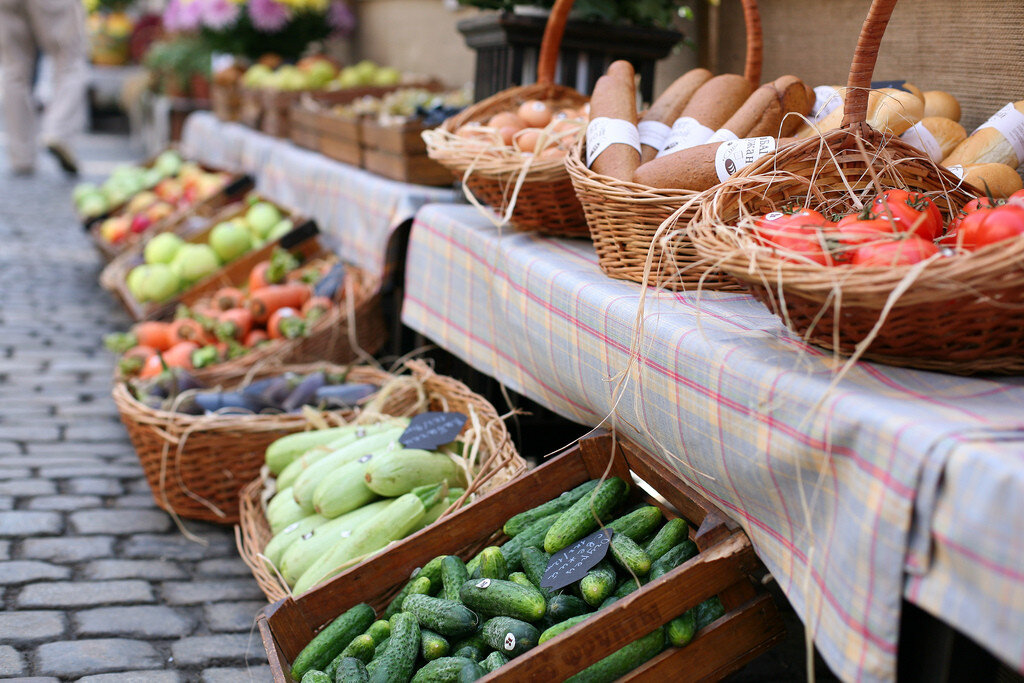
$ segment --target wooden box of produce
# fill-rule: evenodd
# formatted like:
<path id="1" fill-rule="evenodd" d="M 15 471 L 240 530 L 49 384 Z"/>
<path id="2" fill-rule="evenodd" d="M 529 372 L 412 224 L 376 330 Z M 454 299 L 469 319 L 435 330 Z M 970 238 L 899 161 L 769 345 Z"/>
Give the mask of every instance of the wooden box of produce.
<path id="1" fill-rule="evenodd" d="M 360 131 L 359 118 L 334 111 L 314 98 L 306 98 L 292 105 L 291 139 L 294 143 L 302 147 L 319 152 L 332 159 L 359 167 L 362 163 L 362 150 L 360 144 Z"/>
<path id="2" fill-rule="evenodd" d="M 509 542 L 501 528 L 514 516 L 545 504 L 525 526 L 523 546 L 543 544 L 539 536 L 551 537 L 555 526 L 566 528 L 565 516 L 584 521 L 591 507 L 615 502 L 628 511 L 632 503 L 654 505 L 669 519 L 680 515 L 696 525 L 695 529 L 676 522 L 665 523 L 641 549 L 659 575 L 634 592 L 616 591 L 621 597 L 569 627 L 558 635 L 545 634 L 547 641 L 528 649 L 540 630 L 521 621 L 492 623 L 485 648 L 510 649 L 511 661 L 492 670 L 495 654 L 486 655 L 489 673 L 482 680 L 559 681 L 596 664 L 608 675 L 599 680 L 715 680 L 735 671 L 782 639 L 784 630 L 773 602 L 753 576 L 763 570 L 745 534 L 665 465 L 629 443 L 602 434 L 585 437 L 577 445 L 468 508 L 456 512 L 445 523 L 424 530 L 406 540 L 403 546 L 369 559 L 361 567 L 294 599 L 287 598 L 267 607 L 257 620 L 276 681 L 287 681 L 298 656 L 324 626 L 361 603 L 367 603 L 380 619 L 395 593 L 409 582 L 411 593 L 424 590 L 409 580 L 416 570 L 442 555 L 455 555 L 467 561 L 481 548 Z M 618 563 L 629 554 L 606 555 L 615 579 L 598 594 L 579 592 L 591 604 L 628 579 Z M 513 549 L 506 545 L 501 552 L 481 552 L 480 575 L 501 565 L 500 556 Z M 583 484 L 607 476 L 630 482 L 631 494 L 623 501 L 621 483 L 609 478 L 595 494 Z M 461 585 L 460 598 L 493 586 L 474 579 Z M 664 499 L 654 500 L 634 484 L 632 473 L 646 482 Z M 585 538 L 596 526 L 567 526 L 576 532 L 572 538 Z M 620 518 L 608 524 L 625 538 L 630 535 Z M 325 667 L 324 657 L 336 653 L 337 641 L 314 664 Z M 559 602 L 582 602 L 567 590 Z M 512 580 L 539 583 L 527 574 Z M 683 645 L 662 647 L 666 632 L 671 642 Z M 489 615 L 507 610 L 507 603 L 490 611 Z M 614 492 L 620 497 L 608 501 L 605 494 Z M 323 646 L 331 631 L 316 642 Z M 628 538 L 619 547 L 628 552 Z M 509 581 L 496 586 L 505 592 Z"/>
<path id="3" fill-rule="evenodd" d="M 367 170 L 393 180 L 424 185 L 446 186 L 451 184 L 451 173 L 440 164 L 427 156 L 426 145 L 421 136 L 424 126 L 416 119 L 394 124 L 383 123 L 372 117 L 366 117 L 361 124 L 361 132 L 364 158 L 363 165 Z"/>
<path id="4" fill-rule="evenodd" d="M 250 87 L 239 86 L 239 105 L 237 121 L 248 127 L 259 130 L 264 111 L 263 96 L 262 90 Z"/>
<path id="5" fill-rule="evenodd" d="M 219 82 L 215 79 L 211 86 L 211 104 L 213 112 L 218 119 L 225 122 L 238 121 L 241 115 L 242 103 L 241 86 L 236 82 Z"/>

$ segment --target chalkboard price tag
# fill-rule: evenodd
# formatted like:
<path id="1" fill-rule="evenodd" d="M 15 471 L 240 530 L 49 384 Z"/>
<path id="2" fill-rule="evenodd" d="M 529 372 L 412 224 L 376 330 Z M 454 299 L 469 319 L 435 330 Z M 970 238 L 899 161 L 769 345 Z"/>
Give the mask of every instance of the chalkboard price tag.
<path id="1" fill-rule="evenodd" d="M 428 450 L 434 450 L 440 446 L 450 443 L 456 438 L 468 419 L 464 414 L 456 412 L 427 412 L 413 417 L 399 440 L 404 447 Z"/>
<path id="2" fill-rule="evenodd" d="M 613 531 L 606 528 L 597 531 L 572 545 L 552 555 L 540 583 L 541 587 L 551 590 L 558 590 L 580 579 L 603 559 L 608 551 Z"/>

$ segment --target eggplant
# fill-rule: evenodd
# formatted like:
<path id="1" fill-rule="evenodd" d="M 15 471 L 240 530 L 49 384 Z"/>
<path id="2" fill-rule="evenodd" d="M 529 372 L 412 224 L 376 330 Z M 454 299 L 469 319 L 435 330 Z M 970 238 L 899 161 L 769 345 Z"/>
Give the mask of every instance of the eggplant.
<path id="1" fill-rule="evenodd" d="M 333 301 L 338 291 L 342 286 L 344 282 L 346 271 L 345 265 L 339 262 L 332 267 L 314 286 L 314 296 L 324 296 Z"/>
<path id="2" fill-rule="evenodd" d="M 354 384 L 327 385 L 316 390 L 315 397 L 318 403 L 328 407 L 341 408 L 355 407 L 359 401 L 377 392 L 378 387 L 371 384 Z"/>
<path id="3" fill-rule="evenodd" d="M 260 406 L 240 392 L 196 392 L 193 397 L 196 405 L 206 412 L 216 412 L 231 408 L 240 408 L 247 412 L 257 412 Z"/>
<path id="4" fill-rule="evenodd" d="M 318 390 L 324 387 L 326 380 L 325 376 L 323 372 L 317 372 L 306 376 L 294 389 L 281 404 L 281 408 L 285 411 L 292 411 L 297 409 L 302 406 L 312 402 L 315 398 Z"/>

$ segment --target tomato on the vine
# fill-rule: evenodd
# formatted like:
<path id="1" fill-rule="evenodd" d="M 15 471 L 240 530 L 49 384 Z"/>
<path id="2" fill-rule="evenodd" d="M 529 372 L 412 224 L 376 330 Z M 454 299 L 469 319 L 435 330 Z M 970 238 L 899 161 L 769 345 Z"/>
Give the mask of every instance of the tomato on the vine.
<path id="1" fill-rule="evenodd" d="M 840 219 L 830 235 L 833 246 L 833 259 L 838 263 L 850 263 L 854 253 L 861 245 L 882 240 L 887 240 L 893 237 L 892 225 L 890 221 L 884 219 L 871 217 L 870 212 L 851 214 Z"/>
<path id="2" fill-rule="evenodd" d="M 910 235 L 906 237 L 871 243 L 860 247 L 854 253 L 851 263 L 855 266 L 868 267 L 889 267 L 907 265 L 911 265 L 927 259 L 938 253 L 938 249 L 933 242 L 922 238 L 916 235 Z"/>
<path id="3" fill-rule="evenodd" d="M 782 259 L 796 262 L 808 260 L 821 265 L 831 265 L 832 261 L 825 246 L 824 233 L 831 225 L 819 212 L 805 209 L 806 213 L 786 214 L 779 212 L 772 212 L 755 220 L 755 237 L 760 244 L 774 249 Z"/>
<path id="4" fill-rule="evenodd" d="M 993 244 L 1024 235 L 1024 208 L 1016 205 L 1006 205 L 995 208 L 977 211 L 967 215 L 961 223 L 958 232 L 957 244 L 968 250 L 974 250 Z"/>
<path id="5" fill-rule="evenodd" d="M 969 215 L 983 209 L 992 209 L 1002 204 L 998 200 L 994 200 L 988 197 L 979 197 L 970 201 L 962 207 L 955 218 L 951 221 L 948 232 L 952 233 L 957 231 L 963 220 Z"/>
<path id="6" fill-rule="evenodd" d="M 879 218 L 890 219 L 897 224 L 898 231 L 909 231 L 918 236 L 931 240 L 941 236 L 943 229 L 943 221 L 941 213 L 932 200 L 923 194 L 899 189 L 889 189 L 878 195 L 872 203 L 871 209 Z"/>

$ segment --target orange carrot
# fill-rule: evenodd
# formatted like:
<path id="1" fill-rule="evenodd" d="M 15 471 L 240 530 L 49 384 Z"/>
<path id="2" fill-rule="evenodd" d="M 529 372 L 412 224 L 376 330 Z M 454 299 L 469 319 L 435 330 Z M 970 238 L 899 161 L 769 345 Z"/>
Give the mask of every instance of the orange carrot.
<path id="1" fill-rule="evenodd" d="M 173 343 L 169 333 L 170 331 L 170 324 L 165 322 L 149 321 L 137 323 L 132 329 L 132 332 L 136 338 L 138 346 L 143 346 L 162 351 L 168 349 Z"/>
<path id="2" fill-rule="evenodd" d="M 233 308 L 222 312 L 218 319 L 216 330 L 218 338 L 225 339 L 229 338 L 239 340 L 245 338 L 252 328 L 253 324 L 253 317 L 249 310 L 245 308 Z"/>
<path id="3" fill-rule="evenodd" d="M 121 357 L 118 362 L 118 368 L 122 375 L 135 375 L 145 368 L 146 364 L 157 352 L 154 348 L 148 346 L 138 345 L 127 350 Z"/>
<path id="4" fill-rule="evenodd" d="M 329 298 L 321 296 L 313 296 L 304 304 L 301 310 L 302 314 L 310 325 L 315 323 L 333 308 L 333 304 Z"/>
<path id="5" fill-rule="evenodd" d="M 270 285 L 250 292 L 248 307 L 253 316 L 254 321 L 259 322 L 267 321 L 272 314 L 280 308 L 287 307 L 298 309 L 311 297 L 311 288 L 307 285 L 295 283 L 280 285 Z"/>
<path id="6" fill-rule="evenodd" d="M 267 272 L 271 265 L 269 260 L 257 263 L 251 270 L 248 280 L 248 287 L 250 293 L 267 286 L 271 284 L 267 277 Z"/>
<path id="7" fill-rule="evenodd" d="M 218 290 L 213 296 L 212 301 L 214 308 L 222 311 L 237 308 L 244 305 L 244 295 L 238 288 L 232 287 L 225 287 Z"/>
<path id="8" fill-rule="evenodd" d="M 243 344 L 245 347 L 250 348 L 269 339 L 267 332 L 262 329 L 253 329 L 244 337 Z"/>
<path id="9" fill-rule="evenodd" d="M 272 313 L 267 323 L 267 330 L 270 339 L 292 339 L 304 335 L 306 331 L 306 324 L 298 310 L 294 308 L 285 306 L 277 309 Z"/>
<path id="10" fill-rule="evenodd" d="M 197 343 L 190 341 L 183 341 L 176 344 L 162 354 L 164 361 L 168 367 L 178 367 L 186 369 L 193 369 L 192 353 L 200 348 Z"/>
<path id="11" fill-rule="evenodd" d="M 163 364 L 161 361 L 161 354 L 158 352 L 150 356 L 144 363 L 142 368 L 139 372 L 138 378 L 142 379 L 148 379 L 158 376 L 163 370 Z"/>
<path id="12" fill-rule="evenodd" d="M 203 342 L 207 339 L 206 333 L 201 324 L 196 320 L 189 318 L 179 318 L 170 324 L 169 336 L 175 346 L 182 341 Z"/>

